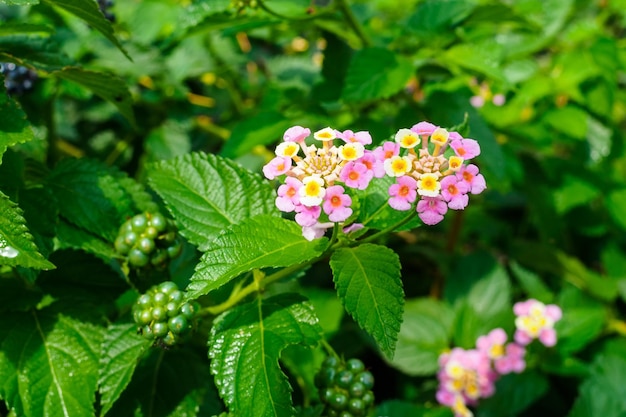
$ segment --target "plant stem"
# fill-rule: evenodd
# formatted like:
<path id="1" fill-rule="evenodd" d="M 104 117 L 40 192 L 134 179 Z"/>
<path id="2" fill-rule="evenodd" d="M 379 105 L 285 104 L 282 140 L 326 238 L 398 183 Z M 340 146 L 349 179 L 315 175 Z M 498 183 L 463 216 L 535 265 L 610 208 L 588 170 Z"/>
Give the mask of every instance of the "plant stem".
<path id="1" fill-rule="evenodd" d="M 371 47 L 372 43 L 370 39 L 364 31 L 362 26 L 356 18 L 346 0 L 337 0 L 337 6 L 344 16 L 348 24 L 360 39 L 364 47 Z"/>
<path id="2" fill-rule="evenodd" d="M 417 215 L 417 211 L 412 211 L 409 215 L 400 221 L 395 224 L 380 231 L 359 241 L 354 242 L 353 244 L 358 244 L 367 243 L 375 240 L 382 236 L 391 232 L 407 223 L 413 219 Z"/>
<path id="3" fill-rule="evenodd" d="M 277 18 L 285 20 L 296 21 L 303 21 L 312 20 L 320 16 L 325 13 L 313 13 L 309 15 L 305 16 L 297 17 L 287 16 L 279 13 L 271 9 L 266 5 L 264 1 L 258 0 L 257 3 L 259 7 L 267 13 Z"/>

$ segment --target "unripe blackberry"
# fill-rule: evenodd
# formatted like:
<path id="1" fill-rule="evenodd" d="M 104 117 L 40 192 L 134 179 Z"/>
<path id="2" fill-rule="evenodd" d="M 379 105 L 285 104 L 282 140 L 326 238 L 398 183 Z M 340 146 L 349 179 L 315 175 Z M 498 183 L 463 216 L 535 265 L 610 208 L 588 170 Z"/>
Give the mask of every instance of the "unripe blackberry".
<path id="1" fill-rule="evenodd" d="M 320 399 L 325 405 L 325 412 L 330 417 L 353 417 L 366 416 L 374 401 L 374 396 L 372 390 L 374 382 L 372 374 L 366 370 L 364 364 L 358 359 L 351 359 L 345 362 L 333 357 L 329 357 L 324 362 L 320 370 L 315 377 L 315 383 L 318 388 Z"/>
<path id="2" fill-rule="evenodd" d="M 178 256 L 182 250 L 182 244 L 177 235 L 177 231 L 173 222 L 160 213 L 145 212 L 128 219 L 120 228 L 114 246 L 117 253 L 126 257 L 130 265 L 137 268 L 149 267 L 164 268 L 170 260 Z"/>
<path id="3" fill-rule="evenodd" d="M 14 63 L 0 63 L 0 71 L 4 76 L 4 82 L 8 95 L 20 95 L 32 89 L 37 78 L 37 73 L 33 70 L 26 67 L 20 66 Z"/>
<path id="4" fill-rule="evenodd" d="M 139 332 L 145 337 L 163 346 L 171 346 L 185 336 L 194 326 L 200 306 L 195 302 L 183 302 L 184 295 L 174 282 L 167 281 L 152 287 L 144 294 L 139 296 L 133 307 L 133 317 L 139 328 Z"/>

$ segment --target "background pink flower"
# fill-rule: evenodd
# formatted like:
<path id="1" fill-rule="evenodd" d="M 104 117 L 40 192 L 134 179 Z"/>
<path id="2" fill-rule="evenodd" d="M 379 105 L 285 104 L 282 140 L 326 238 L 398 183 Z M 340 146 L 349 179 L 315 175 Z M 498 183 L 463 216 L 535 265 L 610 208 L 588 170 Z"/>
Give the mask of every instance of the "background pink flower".
<path id="1" fill-rule="evenodd" d="M 466 160 L 472 159 L 480 154 L 480 147 L 477 141 L 470 139 L 455 139 L 450 142 L 450 147 L 455 150 L 456 155 Z"/>

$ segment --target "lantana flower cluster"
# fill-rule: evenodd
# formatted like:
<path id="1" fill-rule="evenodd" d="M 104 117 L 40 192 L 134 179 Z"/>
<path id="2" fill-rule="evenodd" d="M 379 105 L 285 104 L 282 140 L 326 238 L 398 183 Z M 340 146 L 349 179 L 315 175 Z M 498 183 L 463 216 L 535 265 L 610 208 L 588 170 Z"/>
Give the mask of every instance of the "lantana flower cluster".
<path id="1" fill-rule="evenodd" d="M 309 240 L 322 236 L 326 230 L 335 223 L 343 223 L 353 214 L 352 201 L 347 189 L 366 190 L 373 178 L 381 178 L 386 175 L 396 178 L 396 183 L 390 186 L 388 203 L 392 208 L 402 211 L 409 210 L 415 205 L 419 216 L 428 226 L 440 223 L 448 209 L 463 210 L 468 204 L 468 194 L 480 194 L 487 186 L 476 165 L 464 163 L 480 154 L 480 148 L 476 140 L 464 138 L 456 132 L 451 132 L 427 122 L 421 122 L 408 129 L 401 129 L 395 134 L 394 141 L 388 141 L 370 151 L 364 147 L 372 143 L 372 136 L 366 131 L 354 132 L 350 130 L 341 132 L 328 127 L 313 133 L 314 143 L 307 145 L 306 140 L 311 134 L 310 129 L 295 125 L 284 132 L 283 141 L 275 148 L 275 157 L 263 167 L 263 173 L 269 180 L 284 176 L 284 182 L 277 190 L 276 206 L 282 211 L 288 213 L 295 212 L 295 220 L 303 229 L 303 235 Z"/>
<path id="2" fill-rule="evenodd" d="M 526 367 L 526 345 L 536 339 L 548 347 L 555 346 L 557 339 L 554 324 L 562 317 L 561 309 L 555 305 L 546 305 L 533 299 L 514 304 L 514 308 L 516 329 L 513 342 L 507 343 L 508 336 L 502 328 L 497 328 L 478 338 L 474 349 L 455 348 L 439 356 L 440 369 L 438 373 L 439 387 L 436 395 L 438 402 L 451 408 L 457 417 L 470 417 L 474 415 L 468 406 L 475 406 L 481 398 L 487 398 L 495 393 L 495 382 L 503 375 L 523 372 Z"/>

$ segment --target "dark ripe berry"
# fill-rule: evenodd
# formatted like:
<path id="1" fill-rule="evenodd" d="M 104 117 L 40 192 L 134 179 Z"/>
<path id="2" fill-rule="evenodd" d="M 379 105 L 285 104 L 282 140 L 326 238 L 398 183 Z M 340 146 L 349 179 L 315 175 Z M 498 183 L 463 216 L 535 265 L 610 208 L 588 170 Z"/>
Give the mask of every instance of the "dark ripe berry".
<path id="1" fill-rule="evenodd" d="M 316 374 L 316 383 L 320 388 L 327 387 L 332 385 L 336 374 L 336 368 L 328 368 L 324 367 Z"/>
<path id="2" fill-rule="evenodd" d="M 330 396 L 334 394 L 334 389 L 330 388 L 326 388 L 320 391 L 320 398 L 323 402 L 328 403 L 328 400 Z"/>
<path id="3" fill-rule="evenodd" d="M 180 254 L 182 250 L 182 243 L 178 242 L 167 248 L 167 253 L 170 259 L 173 259 L 180 255 Z"/>
<path id="4" fill-rule="evenodd" d="M 371 391 L 367 391 L 363 396 L 362 398 L 361 398 L 366 407 L 370 407 L 374 402 L 374 395 Z"/>
<path id="5" fill-rule="evenodd" d="M 353 373 L 356 374 L 364 370 L 365 370 L 365 366 L 361 360 L 352 358 L 346 362 L 346 369 L 347 369 Z"/>
<path id="6" fill-rule="evenodd" d="M 180 315 L 177 316 L 173 317 L 168 321 L 168 323 L 169 329 L 175 334 L 181 334 L 187 331 L 189 325 L 187 320 L 184 316 Z"/>
<path id="7" fill-rule="evenodd" d="M 132 248 L 134 249 L 131 249 L 128 255 L 128 259 L 130 263 L 134 266 L 138 267 L 142 267 L 148 264 L 149 260 L 149 259 L 148 255 L 147 255 L 140 250 L 136 248 Z"/>
<path id="8" fill-rule="evenodd" d="M 123 236 L 119 235 L 116 239 L 114 245 L 116 252 L 122 255 L 127 255 L 130 249 L 132 247 L 126 243 Z"/>
<path id="9" fill-rule="evenodd" d="M 151 217 L 149 222 L 150 226 L 154 227 L 157 231 L 158 232 L 162 232 L 166 230 L 168 226 L 168 222 L 166 217 L 160 213 L 154 213 Z"/>
<path id="10" fill-rule="evenodd" d="M 355 381 L 362 382 L 366 388 L 371 390 L 373 388 L 374 384 L 374 378 L 372 374 L 368 371 L 364 371 L 356 375 L 355 380 Z"/>
<path id="11" fill-rule="evenodd" d="M 353 380 L 354 376 L 350 371 L 346 370 L 342 370 L 334 378 L 335 382 L 339 387 L 347 389 L 349 387 Z"/>
<path id="12" fill-rule="evenodd" d="M 4 84 L 8 94 L 11 95 L 20 95 L 32 89 L 37 78 L 37 73 L 33 70 L 26 67 L 20 66 L 13 63 L 0 63 L 0 71 L 4 76 Z"/>
<path id="13" fill-rule="evenodd" d="M 164 294 L 165 294 L 169 295 L 168 299 L 171 299 L 171 294 L 179 290 L 177 284 L 172 281 L 166 281 L 158 285 L 158 291 Z"/>
<path id="14" fill-rule="evenodd" d="M 158 232 L 156 228 L 152 226 L 149 226 L 144 230 L 143 235 L 143 236 L 152 239 L 156 239 L 158 236 Z"/>
<path id="15" fill-rule="evenodd" d="M 168 333 L 169 329 L 168 324 L 164 322 L 157 322 L 152 325 L 152 330 L 155 337 L 162 337 L 166 335 Z"/>
<path id="16" fill-rule="evenodd" d="M 165 308 L 161 307 L 154 307 L 152 310 L 152 316 L 155 321 L 160 322 L 164 321 L 167 317 L 167 311 Z"/>
<path id="17" fill-rule="evenodd" d="M 148 221 L 145 214 L 139 214 L 135 216 L 130 220 L 131 226 L 133 231 L 139 234 L 143 233 L 146 228 L 148 224 Z"/>
<path id="18" fill-rule="evenodd" d="M 349 401 L 348 406 L 348 410 L 352 413 L 358 415 L 363 415 L 367 408 L 365 404 L 362 399 L 358 398 L 351 398 Z"/>
<path id="19" fill-rule="evenodd" d="M 161 292 L 157 292 L 153 297 L 153 304 L 157 306 L 164 306 L 168 303 L 169 299 L 169 295 Z"/>
<path id="20" fill-rule="evenodd" d="M 153 319 L 153 315 L 151 310 L 142 310 L 139 315 L 139 320 L 135 320 L 138 324 L 142 325 L 146 325 L 150 323 Z"/>
<path id="21" fill-rule="evenodd" d="M 340 411 L 345 409 L 348 403 L 349 399 L 347 395 L 342 392 L 338 391 L 334 391 L 332 395 L 327 398 L 328 404 L 331 408 L 335 410 Z"/>
<path id="22" fill-rule="evenodd" d="M 154 251 L 155 247 L 154 239 L 153 241 L 152 239 L 145 237 L 141 237 L 143 238 L 140 238 L 136 245 L 141 251 L 147 255 Z"/>

